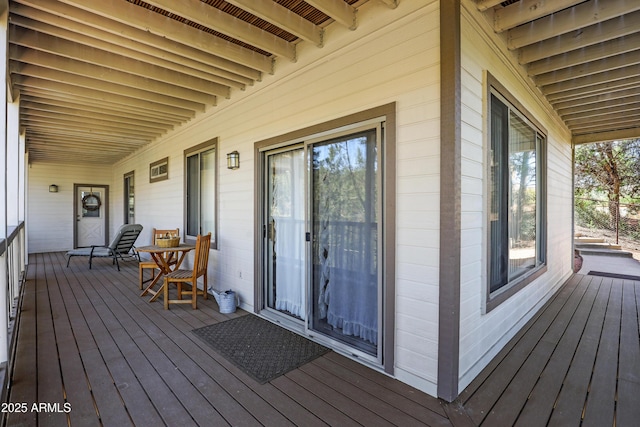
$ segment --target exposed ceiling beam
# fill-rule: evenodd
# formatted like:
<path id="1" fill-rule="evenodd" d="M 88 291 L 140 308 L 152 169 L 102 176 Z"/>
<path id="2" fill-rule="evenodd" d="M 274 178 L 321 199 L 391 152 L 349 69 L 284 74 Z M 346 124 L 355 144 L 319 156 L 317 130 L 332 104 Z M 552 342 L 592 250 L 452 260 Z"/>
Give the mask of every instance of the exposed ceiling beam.
<path id="1" fill-rule="evenodd" d="M 24 76 L 37 78 L 44 81 L 48 81 L 65 84 L 67 82 L 79 88 L 102 92 L 106 92 L 148 102 L 152 102 L 156 105 L 163 105 L 169 107 L 178 107 L 195 111 L 204 111 L 206 105 L 201 103 L 182 98 L 175 97 L 155 92 L 123 85 L 85 76 L 77 75 L 70 76 L 69 73 L 40 67 L 27 64 L 11 64 L 13 66 L 11 71 Z"/>
<path id="2" fill-rule="evenodd" d="M 159 15 L 151 11 L 120 0 L 64 0 L 64 2 L 56 0 L 14 0 L 20 3 L 86 24 L 123 37 L 157 47 L 167 46 L 169 51 L 180 46 L 180 50 L 194 50 L 194 58 L 205 62 L 212 57 L 211 52 L 215 52 L 215 56 L 226 59 L 228 65 L 239 64 L 237 68 L 229 71 L 241 73 L 243 66 L 259 72 L 273 73 L 273 59 L 257 53 L 253 51 L 181 23 Z M 174 42 L 166 45 L 167 40 Z M 222 64 L 215 65 L 223 68 Z"/>
<path id="3" fill-rule="evenodd" d="M 529 75 L 538 75 L 595 61 L 619 55 L 633 52 L 635 50 L 640 50 L 640 33 L 636 33 L 629 36 L 623 37 L 594 45 L 577 50 L 538 61 L 529 64 L 527 68 Z"/>
<path id="4" fill-rule="evenodd" d="M 399 0 L 380 0 L 382 3 L 389 7 L 393 9 L 397 8 Z"/>
<path id="5" fill-rule="evenodd" d="M 100 120 L 110 122 L 160 128 L 167 130 L 174 128 L 177 123 L 171 123 L 163 121 L 154 121 L 147 117 L 141 116 L 133 117 L 129 114 L 125 113 L 117 114 L 116 111 L 101 110 L 97 108 L 86 105 L 79 109 L 77 105 L 67 104 L 53 100 L 47 100 L 47 103 L 40 102 L 29 96 L 25 96 L 21 101 L 21 106 L 26 110 L 27 114 L 32 114 L 35 112 L 45 112 L 56 113 L 65 116 L 77 117 L 81 119 Z"/>
<path id="6" fill-rule="evenodd" d="M 10 42 L 17 45 L 46 52 L 69 59 L 73 59 L 143 77 L 152 79 L 201 92 L 226 97 L 230 96 L 229 87 L 214 83 L 156 66 L 140 62 L 123 56 L 110 53 L 55 37 L 16 27 L 11 27 L 10 36 Z"/>
<path id="7" fill-rule="evenodd" d="M 579 31 L 583 28 L 628 14 L 635 11 L 640 10 L 640 3 L 636 0 L 615 0 L 599 1 L 591 0 L 573 7 L 527 24 L 508 30 L 508 45 L 510 49 L 515 49 L 574 31 Z"/>
<path id="8" fill-rule="evenodd" d="M 169 126 L 160 126 L 152 124 L 143 124 L 139 122 L 129 122 L 117 118 L 107 117 L 106 115 L 98 116 L 87 114 L 80 112 L 48 111 L 43 111 L 42 109 L 26 107 L 20 116 L 25 119 L 42 120 L 52 120 L 69 121 L 73 123 L 74 119 L 85 126 L 108 126 L 112 128 L 127 130 L 138 130 L 144 133 L 159 135 L 172 128 Z"/>
<path id="9" fill-rule="evenodd" d="M 588 95 L 596 95 L 606 93 L 614 93 L 618 91 L 622 91 L 628 89 L 636 89 L 640 88 L 640 75 L 631 77 L 593 85 L 586 88 L 578 88 L 556 93 L 550 94 L 546 97 L 552 104 L 564 100 L 580 99 Z"/>
<path id="10" fill-rule="evenodd" d="M 355 30 L 357 28 L 356 9 L 343 1 L 344 0 L 305 0 L 305 2 L 329 16 L 337 22 L 351 30 Z"/>
<path id="11" fill-rule="evenodd" d="M 476 7 L 477 7 L 479 11 L 483 12 L 500 4 L 505 0 L 476 0 Z"/>
<path id="12" fill-rule="evenodd" d="M 628 14 L 622 17 L 615 18 L 607 21 L 582 28 L 578 31 L 573 32 L 557 36 L 537 43 L 522 47 L 518 53 L 519 63 L 525 64 L 564 53 L 583 48 L 610 40 L 636 33 L 640 25 L 640 11 Z"/>
<path id="13" fill-rule="evenodd" d="M 11 23 L 16 26 L 32 30 L 95 48 L 150 64 L 224 85 L 241 89 L 248 85 L 253 84 L 253 80 L 185 57 L 107 33 L 97 29 L 24 6 L 18 5 L 19 9 L 30 11 L 32 15 L 46 15 L 37 19 L 13 14 Z M 55 25 L 42 21 L 43 18 L 55 23 Z"/>
<path id="14" fill-rule="evenodd" d="M 628 127 L 630 128 L 601 132 L 591 132 L 580 134 L 575 134 L 572 139 L 573 143 L 577 145 L 587 143 L 602 142 L 627 139 L 636 138 L 640 135 L 640 126 Z"/>
<path id="15" fill-rule="evenodd" d="M 116 105 L 103 102 L 91 102 L 91 100 L 86 98 L 77 98 L 69 99 L 52 92 L 44 93 L 39 93 L 26 87 L 21 94 L 21 102 L 30 102 L 23 108 L 38 108 L 34 106 L 45 106 L 50 109 L 61 108 L 84 112 L 87 114 L 94 114 L 98 116 L 118 117 L 123 120 L 127 119 L 145 124 L 155 124 L 159 126 L 174 126 L 178 125 L 186 120 L 185 118 L 173 116 L 165 114 L 150 114 L 139 109 L 129 108 L 123 105 Z"/>
<path id="16" fill-rule="evenodd" d="M 84 88 L 69 83 L 65 83 L 25 76 L 15 76 L 14 81 L 16 85 L 35 87 L 48 90 L 55 92 L 70 94 L 78 96 L 82 96 L 113 103 L 134 106 L 149 110 L 154 110 L 185 117 L 195 117 L 195 110 L 165 105 L 142 99 L 111 93 L 106 91 Z"/>
<path id="17" fill-rule="evenodd" d="M 292 61 L 296 61 L 295 45 L 284 40 L 264 30 L 258 28 L 244 21 L 234 17 L 199 0 L 144 0 L 149 4 L 187 19 L 202 26 L 227 35 L 235 39 L 259 48 L 276 56 L 286 58 Z"/>
<path id="18" fill-rule="evenodd" d="M 626 106 L 609 108 L 606 113 L 595 114 L 595 112 L 583 115 L 579 118 L 573 119 L 566 117 L 563 118 L 569 127 L 573 128 L 578 126 L 583 127 L 590 125 L 608 124 L 616 123 L 619 120 L 636 120 L 637 116 L 636 111 L 640 106 L 639 102 Z M 631 110 L 625 108 L 631 108 Z"/>
<path id="19" fill-rule="evenodd" d="M 583 120 L 590 120 L 594 117 L 599 117 L 610 114 L 612 115 L 619 114 L 627 112 L 631 110 L 634 114 L 640 107 L 640 102 L 637 102 L 626 105 L 618 105 L 606 108 L 606 114 L 604 114 L 600 111 L 595 111 L 587 112 L 581 111 L 573 113 L 566 114 L 562 116 L 564 120 L 568 123 L 577 122 Z"/>
<path id="20" fill-rule="evenodd" d="M 98 82 L 96 88 L 100 88 L 104 82 L 126 88 L 130 88 L 130 90 L 123 89 L 116 92 L 131 95 L 135 92 L 143 94 L 147 92 L 154 93 L 157 98 L 153 101 L 174 105 L 180 100 L 193 102 L 205 105 L 215 105 L 217 97 L 206 93 L 175 86 L 159 81 L 87 63 L 76 61 L 70 61 L 65 58 L 39 51 L 17 51 L 13 45 L 10 50 L 12 61 L 10 65 L 10 72 L 45 78 L 52 77 L 58 72 L 76 75 L 82 78 Z M 28 71 L 34 67 L 41 69 L 35 74 Z M 192 108 L 185 102 L 184 107 Z"/>
<path id="21" fill-rule="evenodd" d="M 323 29 L 317 26 L 286 8 L 274 2 L 266 2 L 251 0 L 225 0 L 226 2 L 234 5 L 264 20 L 273 24 L 302 39 L 310 42 L 319 47 L 323 45 Z"/>
<path id="22" fill-rule="evenodd" d="M 550 84 L 541 88 L 542 92 L 546 95 L 579 88 L 587 88 L 591 86 L 625 79 L 631 76 L 638 75 L 640 72 L 640 66 L 636 65 L 634 65 L 624 68 L 615 69 L 605 73 L 600 73 L 598 74 L 575 78 L 571 80 Z"/>
<path id="23" fill-rule="evenodd" d="M 574 79 L 585 76 L 593 75 L 601 73 L 606 73 L 610 71 L 640 64 L 640 50 L 593 61 L 578 65 L 573 67 L 565 68 L 536 76 L 534 80 L 538 86 L 543 86 Z"/>
<path id="24" fill-rule="evenodd" d="M 552 1 L 530 0 L 520 0 L 501 9 L 496 10 L 494 14 L 494 30 L 499 33 L 518 26 L 543 17 L 550 14 L 557 12 L 580 3 L 585 0 L 556 0 Z"/>

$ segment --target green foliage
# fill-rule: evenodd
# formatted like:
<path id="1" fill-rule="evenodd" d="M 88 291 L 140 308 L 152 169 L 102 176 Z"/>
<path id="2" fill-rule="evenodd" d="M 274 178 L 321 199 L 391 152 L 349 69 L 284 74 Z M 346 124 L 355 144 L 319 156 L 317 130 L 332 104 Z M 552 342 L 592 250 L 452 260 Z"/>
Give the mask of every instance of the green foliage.
<path id="1" fill-rule="evenodd" d="M 597 229 L 609 229 L 610 219 L 610 214 L 605 210 L 597 208 L 603 204 L 593 200 L 583 199 L 575 199 L 575 220 L 578 225 L 586 228 Z"/>
<path id="2" fill-rule="evenodd" d="M 609 200 L 615 200 L 619 201 L 621 197 L 636 198 L 640 197 L 640 139 L 626 140 L 582 145 L 577 147 L 575 151 L 575 172 L 576 196 L 581 197 L 588 196 L 594 192 L 605 193 Z"/>

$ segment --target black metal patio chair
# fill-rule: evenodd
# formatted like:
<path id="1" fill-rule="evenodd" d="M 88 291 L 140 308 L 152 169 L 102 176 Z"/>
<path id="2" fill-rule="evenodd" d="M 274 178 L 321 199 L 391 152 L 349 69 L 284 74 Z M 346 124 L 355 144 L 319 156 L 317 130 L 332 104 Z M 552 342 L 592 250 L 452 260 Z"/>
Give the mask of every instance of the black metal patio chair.
<path id="1" fill-rule="evenodd" d="M 71 257 L 78 256 L 85 256 L 89 257 L 89 267 L 91 270 L 93 257 L 111 257 L 120 272 L 118 258 L 123 259 L 126 257 L 130 258 L 133 257 L 140 261 L 139 255 L 135 250 L 134 244 L 143 228 L 141 224 L 124 224 L 119 229 L 114 238 L 108 246 L 93 245 L 90 247 L 77 248 L 69 251 L 65 254 L 68 258 L 67 265 L 68 268 Z"/>

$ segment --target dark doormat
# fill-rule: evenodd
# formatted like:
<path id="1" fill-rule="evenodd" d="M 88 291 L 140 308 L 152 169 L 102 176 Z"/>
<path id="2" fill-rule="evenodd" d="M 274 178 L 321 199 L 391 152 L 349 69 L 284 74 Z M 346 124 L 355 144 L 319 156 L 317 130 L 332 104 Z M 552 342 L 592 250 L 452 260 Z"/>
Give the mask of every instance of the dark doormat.
<path id="1" fill-rule="evenodd" d="M 604 277 L 613 278 L 623 279 L 636 281 L 640 281 L 640 276 L 629 275 L 613 273 L 596 271 L 589 271 L 588 274 L 589 275 Z"/>
<path id="2" fill-rule="evenodd" d="M 243 371 L 258 382 L 263 384 L 312 360 L 328 352 L 328 348 L 313 342 L 302 336 L 285 329 L 255 315 L 246 315 L 236 318 L 193 330 L 193 333 Z"/>

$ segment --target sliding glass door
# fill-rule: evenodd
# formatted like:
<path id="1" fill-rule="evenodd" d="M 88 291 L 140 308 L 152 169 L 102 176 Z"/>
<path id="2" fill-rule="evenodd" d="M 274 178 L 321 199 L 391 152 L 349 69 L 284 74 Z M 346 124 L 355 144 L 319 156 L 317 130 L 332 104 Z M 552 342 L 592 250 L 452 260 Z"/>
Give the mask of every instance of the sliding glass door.
<path id="1" fill-rule="evenodd" d="M 381 195 L 380 144 L 382 131 L 379 123 L 308 140 L 293 146 L 263 152 L 263 173 L 264 294 L 264 309 L 267 315 L 284 319 L 290 324 L 299 324 L 299 330 L 316 337 L 333 347 L 348 347 L 349 351 L 381 363 L 380 351 L 382 314 L 381 245 Z"/>
<path id="2" fill-rule="evenodd" d="M 311 176 L 312 256 L 312 317 L 311 329 L 329 337 L 346 343 L 372 355 L 376 355 L 378 342 L 379 304 L 378 195 L 379 170 L 377 157 L 376 128 L 315 144 L 311 148 Z"/>
<path id="3" fill-rule="evenodd" d="M 296 148 L 269 153 L 266 157 L 266 221 L 265 226 L 266 252 L 266 306 L 292 317 L 302 320 L 306 318 L 305 277 L 305 202 L 304 179 L 305 168 L 304 150 L 301 146 Z"/>

